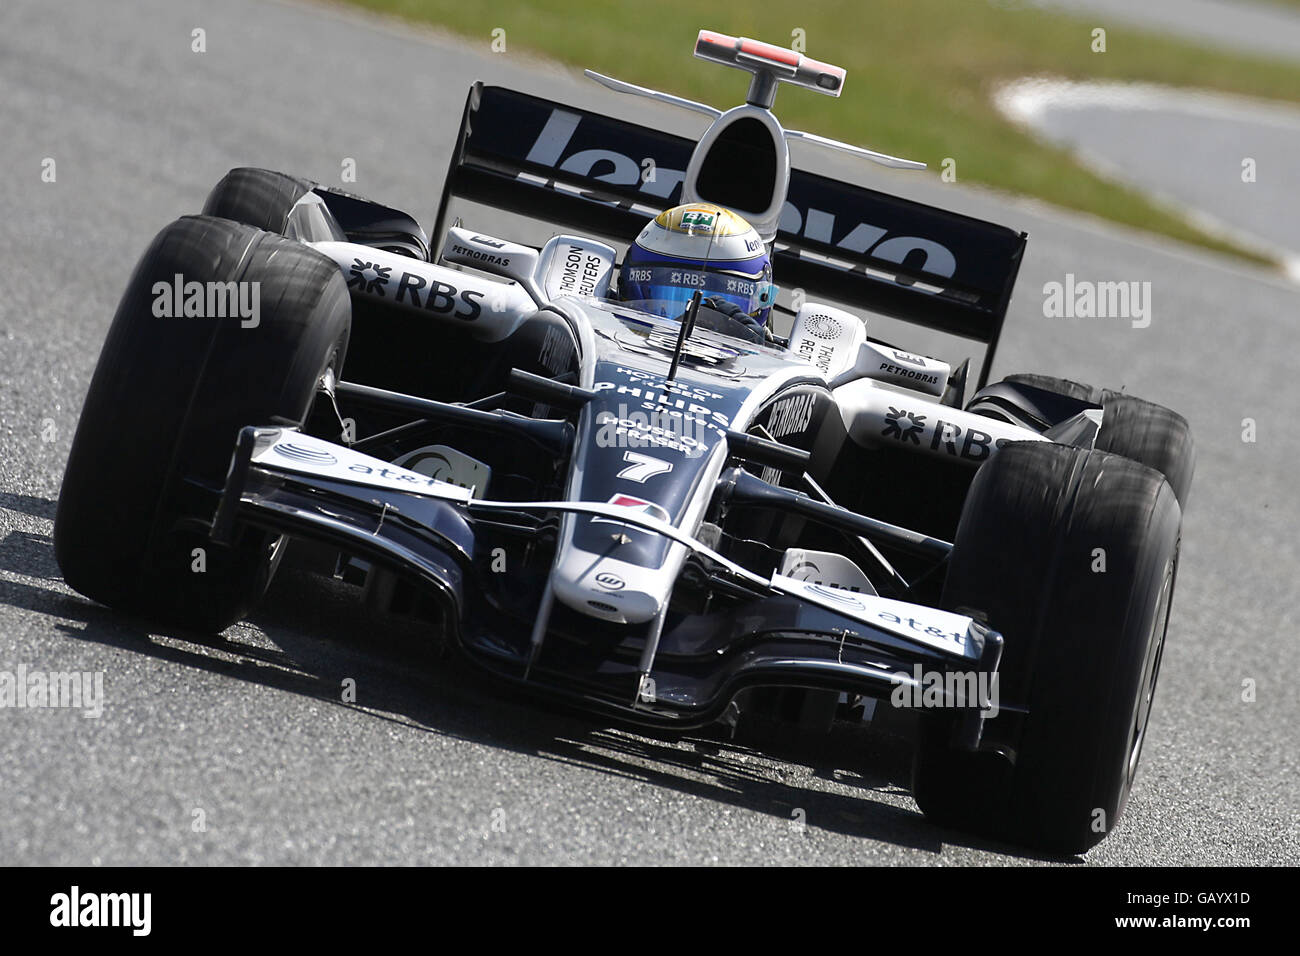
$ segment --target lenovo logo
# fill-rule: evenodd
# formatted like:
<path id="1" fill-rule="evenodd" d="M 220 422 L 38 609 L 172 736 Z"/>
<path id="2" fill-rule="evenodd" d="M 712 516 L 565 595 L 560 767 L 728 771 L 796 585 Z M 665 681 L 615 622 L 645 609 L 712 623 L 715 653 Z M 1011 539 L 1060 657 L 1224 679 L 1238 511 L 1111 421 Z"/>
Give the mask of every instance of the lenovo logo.
<path id="1" fill-rule="evenodd" d="M 652 157 L 635 158 L 610 148 L 590 148 L 569 153 L 568 149 L 582 119 L 581 115 L 554 107 L 526 156 L 527 161 L 578 177 L 616 186 L 630 186 L 664 204 L 672 201 L 684 182 L 685 170 L 665 167 Z M 905 261 L 938 277 L 950 277 L 955 274 L 957 264 L 953 252 L 942 244 L 922 237 L 889 235 L 888 229 L 866 222 L 858 222 L 845 230 L 834 212 L 815 208 L 801 209 L 788 199 L 783 207 L 779 225 L 780 231 L 825 244 L 855 255 L 869 254 L 874 258 L 902 265 Z M 654 177 L 643 176 L 643 166 L 648 162 L 655 171 Z"/>

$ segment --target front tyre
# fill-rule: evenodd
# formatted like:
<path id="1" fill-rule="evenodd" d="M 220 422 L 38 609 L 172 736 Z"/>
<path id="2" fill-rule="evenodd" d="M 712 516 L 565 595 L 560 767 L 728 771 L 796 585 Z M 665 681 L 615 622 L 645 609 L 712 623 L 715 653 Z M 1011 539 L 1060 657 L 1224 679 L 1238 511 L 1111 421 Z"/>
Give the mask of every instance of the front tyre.
<path id="1" fill-rule="evenodd" d="M 279 537 L 246 529 L 229 548 L 215 545 L 202 529 L 215 509 L 239 430 L 246 425 L 303 423 L 312 403 L 318 382 L 326 367 L 341 368 L 350 326 L 350 307 L 344 278 L 332 261 L 302 244 L 227 220 L 187 216 L 164 228 L 144 254 L 128 284 L 102 350 L 77 426 L 58 504 L 54 532 L 55 554 L 68 585 L 95 601 L 162 621 L 207 631 L 219 631 L 242 616 L 268 585 Z M 233 288 L 259 304 L 257 317 L 174 315 L 176 281 L 202 288 Z"/>
<path id="2" fill-rule="evenodd" d="M 1034 441 L 1010 444 L 976 473 L 959 525 L 943 594 L 943 606 L 977 615 L 1005 636 L 1004 657 L 999 673 L 1000 716 L 990 723 L 1023 721 L 1008 754 L 959 752 L 948 747 L 950 723 L 941 716 L 927 715 L 914 763 L 913 791 L 920 808 L 934 821 L 1057 853 L 1083 853 L 1110 832 L 1126 806 L 1144 742 L 1162 656 L 1175 577 L 1181 517 L 1174 491 L 1158 472 L 1116 455 Z M 1028 710 L 1022 718 L 1008 707 Z"/>

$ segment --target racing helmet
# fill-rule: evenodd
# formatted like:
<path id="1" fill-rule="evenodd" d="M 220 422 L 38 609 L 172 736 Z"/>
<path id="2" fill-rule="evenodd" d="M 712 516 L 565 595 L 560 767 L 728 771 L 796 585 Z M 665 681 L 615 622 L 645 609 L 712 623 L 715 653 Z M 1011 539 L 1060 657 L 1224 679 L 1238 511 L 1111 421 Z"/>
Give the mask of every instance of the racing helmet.
<path id="1" fill-rule="evenodd" d="M 703 296 L 734 305 L 760 326 L 766 325 L 776 293 L 768 251 L 754 228 L 740 216 L 715 204 L 699 202 L 669 208 L 649 222 L 628 248 L 619 276 L 619 295 L 622 300 L 647 302 L 646 307 L 672 318 L 683 314 L 695 290 L 700 290 Z"/>

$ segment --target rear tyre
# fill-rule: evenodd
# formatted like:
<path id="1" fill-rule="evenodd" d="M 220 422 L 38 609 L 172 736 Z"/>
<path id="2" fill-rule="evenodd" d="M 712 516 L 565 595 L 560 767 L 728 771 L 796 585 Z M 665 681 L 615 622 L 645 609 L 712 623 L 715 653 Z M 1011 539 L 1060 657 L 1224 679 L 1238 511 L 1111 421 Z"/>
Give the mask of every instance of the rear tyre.
<path id="1" fill-rule="evenodd" d="M 1162 654 L 1174 584 L 1181 515 L 1172 487 L 1156 471 L 1116 455 L 1034 441 L 1008 445 L 977 472 L 960 520 L 942 599 L 944 606 L 975 614 L 1005 636 L 1004 657 L 999 671 L 998 706 L 1028 709 L 1023 719 L 1005 709 L 988 727 L 1022 721 L 1013 745 L 1015 761 L 1000 753 L 969 753 L 949 749 L 950 720 L 927 714 L 914 764 L 913 793 L 923 812 L 937 822 L 1057 853 L 1083 853 L 1113 829 L 1128 800 L 1145 737 Z"/>
<path id="2" fill-rule="evenodd" d="M 306 246 L 226 220 L 188 216 L 164 228 L 143 256 L 129 282 L 103 347 L 75 434 L 53 528 L 56 556 L 68 585 L 96 601 L 170 623 L 208 631 L 220 630 L 241 617 L 267 586 L 280 538 L 246 529 L 229 548 L 211 543 L 201 525 L 212 518 L 239 430 L 246 425 L 303 423 L 320 377 L 328 366 L 340 370 L 351 324 L 346 285 L 335 263 Z M 176 274 L 187 282 L 233 282 L 258 291 L 260 313 L 256 327 L 249 318 L 158 317 L 160 295 L 170 296 Z"/>
<path id="3" fill-rule="evenodd" d="M 1070 398 L 1098 405 L 1102 404 L 1102 390 L 1094 386 L 1069 380 L 1031 373 L 1019 373 L 1006 376 L 1004 382 L 1027 385 Z"/>
<path id="4" fill-rule="evenodd" d="M 281 173 L 258 168 L 242 167 L 231 169 L 209 193 L 202 210 L 203 215 L 226 219 L 282 235 L 287 233 L 290 214 L 297 202 L 313 188 L 313 184 L 307 180 Z"/>
<path id="5" fill-rule="evenodd" d="M 1195 468 L 1195 448 L 1188 423 L 1183 416 L 1169 409 L 1135 397 L 1107 390 L 1103 402 L 1103 422 L 1094 447 L 1142 463 L 1164 475 L 1182 507 L 1186 505 Z"/>
<path id="6" fill-rule="evenodd" d="M 1058 378 L 1034 374 L 1009 375 L 1004 381 L 1027 385 L 1103 407 L 1103 420 L 1094 447 L 1137 461 L 1162 473 L 1170 483 L 1181 506 L 1185 509 L 1195 468 L 1195 448 L 1188 423 L 1183 416 L 1167 408 L 1124 393 Z"/>

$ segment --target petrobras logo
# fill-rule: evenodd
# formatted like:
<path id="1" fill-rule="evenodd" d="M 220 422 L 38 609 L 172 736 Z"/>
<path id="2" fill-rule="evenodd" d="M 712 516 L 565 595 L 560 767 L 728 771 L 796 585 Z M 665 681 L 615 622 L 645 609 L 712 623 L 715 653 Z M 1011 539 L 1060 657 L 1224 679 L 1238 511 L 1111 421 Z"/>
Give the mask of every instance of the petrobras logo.
<path id="1" fill-rule="evenodd" d="M 878 370 L 879 372 L 896 379 L 917 381 L 928 385 L 937 386 L 939 382 L 939 376 L 931 372 L 892 364 L 888 362 L 880 362 Z"/>
<path id="2" fill-rule="evenodd" d="M 509 268 L 512 261 L 509 256 L 497 254 L 470 248 L 457 243 L 452 243 L 451 250 L 455 255 L 461 258 L 505 268 Z M 492 244 L 499 248 L 501 244 Z"/>
<path id="3" fill-rule="evenodd" d="M 806 432 L 811 425 L 815 408 L 814 395 L 808 391 L 780 399 L 772 407 L 768 419 L 767 430 L 773 438 L 783 438 L 787 436 Z"/>
<path id="4" fill-rule="evenodd" d="M 681 190 L 686 171 L 661 165 L 655 157 L 634 157 L 610 148 L 584 149 L 568 154 L 582 116 L 559 107 L 553 108 L 525 158 L 527 162 L 612 186 L 633 187 L 647 197 L 646 214 L 655 215 Z M 833 247 L 854 255 L 869 255 L 877 259 L 901 265 L 919 253 L 923 255 L 923 271 L 938 277 L 952 277 L 958 264 L 954 253 L 946 245 L 920 236 L 890 235 L 888 229 L 863 220 L 846 226 L 833 209 L 800 208 L 788 199 L 783 206 L 779 223 L 780 231 Z M 596 202 L 606 202 L 597 186 L 589 190 L 564 190 Z M 555 186 L 527 173 L 518 174 L 522 182 Z M 926 292 L 942 291 L 917 284 L 914 288 Z M 644 175 L 644 163 L 654 170 L 654 176 Z M 826 265 L 837 266 L 832 260 Z"/>

